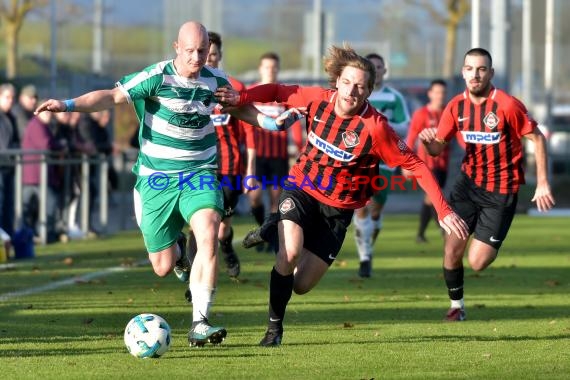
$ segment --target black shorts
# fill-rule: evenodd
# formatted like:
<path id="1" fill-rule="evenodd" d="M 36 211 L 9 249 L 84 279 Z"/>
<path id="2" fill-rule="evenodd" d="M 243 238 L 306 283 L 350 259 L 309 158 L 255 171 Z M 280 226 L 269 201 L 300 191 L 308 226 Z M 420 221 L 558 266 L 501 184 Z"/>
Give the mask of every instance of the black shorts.
<path id="1" fill-rule="evenodd" d="M 515 213 L 518 197 L 516 193 L 512 194 L 502 194 L 489 192 L 475 185 L 472 180 L 462 172 L 450 194 L 450 203 L 455 212 L 466 222 L 469 227 L 470 234 L 473 233 L 476 239 L 492 246 L 498 250 L 506 237 Z"/>
<path id="2" fill-rule="evenodd" d="M 276 177 L 275 183 L 281 183 L 284 177 L 288 176 L 289 166 L 288 159 L 278 158 L 272 158 L 256 157 L 256 176 L 260 182 L 266 182 L 262 180 L 264 176 L 270 181 L 271 181 Z"/>
<path id="3" fill-rule="evenodd" d="M 304 191 L 299 189 L 293 190 L 284 190 L 281 195 L 279 205 L 280 220 L 290 220 L 297 224 L 303 229 L 304 241 L 304 248 L 316 255 L 329 265 L 333 263 L 342 246 L 345 237 L 346 231 L 352 219 L 354 210 L 334 207 L 321 203 Z"/>
<path id="4" fill-rule="evenodd" d="M 243 193 L 242 188 L 242 184 L 238 182 L 238 178 L 234 175 L 226 175 L 218 174 L 218 179 L 222 187 L 223 193 L 224 209 L 224 213 L 223 218 L 233 216 L 235 212 L 235 208 L 237 205 L 239 200 L 239 196 Z"/>

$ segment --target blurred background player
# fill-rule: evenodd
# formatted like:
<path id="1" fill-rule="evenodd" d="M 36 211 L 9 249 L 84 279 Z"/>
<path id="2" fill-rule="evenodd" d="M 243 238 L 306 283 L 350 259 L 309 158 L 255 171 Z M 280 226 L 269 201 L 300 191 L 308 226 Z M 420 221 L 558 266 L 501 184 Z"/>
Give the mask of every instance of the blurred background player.
<path id="1" fill-rule="evenodd" d="M 220 226 L 218 237 L 229 277 L 237 277 L 240 273 L 240 264 L 238 256 L 233 247 L 233 239 L 232 218 L 240 195 L 249 191 L 248 189 L 255 186 L 252 177 L 247 186 L 243 186 L 241 178 L 248 176 L 255 177 L 255 165 L 256 157 L 254 127 L 242 122 L 228 114 L 221 114 L 219 107 L 211 117 L 216 130 L 218 146 L 218 178 L 221 184 L 224 195 L 224 213 Z M 218 68 L 222 59 L 222 43 L 221 36 L 214 32 L 208 32 L 210 47 L 206 64 L 211 67 Z M 237 92 L 245 89 L 244 85 L 233 77 L 228 76 L 231 85 Z M 245 144 L 246 158 L 244 162 L 241 151 L 241 146 Z"/>
<path id="2" fill-rule="evenodd" d="M 448 171 L 450 152 L 450 145 L 447 145 L 440 155 L 436 157 L 431 156 L 425 149 L 422 143 L 418 144 L 418 136 L 421 131 L 426 128 L 436 128 L 438 124 L 445 105 L 447 90 L 447 86 L 445 81 L 441 79 L 436 79 L 431 82 L 428 89 L 427 94 L 429 100 L 428 104 L 415 111 L 412 117 L 406 142 L 426 164 L 438 182 L 439 187 L 444 188 L 446 182 Z M 431 218 L 438 224 L 437 215 L 428 196 L 425 194 L 419 216 L 419 224 L 416 242 L 421 243 L 427 243 L 425 232 Z M 403 174 L 408 175 L 405 171 Z"/>
<path id="3" fill-rule="evenodd" d="M 530 139 L 534 144 L 537 183 L 534 198 L 539 211 L 547 211 L 554 206 L 554 200 L 547 177 L 547 155 L 545 138 L 537 127 L 536 121 L 530 118 L 525 107 L 520 101 L 501 90 L 495 88 L 491 82 L 494 72 L 490 53 L 483 48 L 474 48 L 465 53 L 462 73 L 466 87 L 464 92 L 454 97 L 446 106 L 437 129 L 428 127 L 420 133 L 420 138 L 430 154 L 437 155 L 442 153 L 450 139 L 460 131 L 467 146 L 461 169 L 450 195 L 450 204 L 469 226 L 469 233 L 474 235 L 469 247 L 468 258 L 471 268 L 476 271 L 482 271 L 496 259 L 498 251 L 506 237 L 516 210 L 519 186 L 524 182 L 524 173 L 522 169 L 522 136 Z M 466 317 L 463 295 L 464 277 L 463 256 L 469 240 L 456 239 L 453 235 L 445 238 L 443 272 L 451 305 L 445 317 L 446 321 L 463 321 Z"/>
<path id="4" fill-rule="evenodd" d="M 391 178 L 396 168 L 390 168 L 381 162 L 380 167 L 380 174 L 385 182 L 384 188 L 373 195 L 368 205 L 355 211 L 354 219 L 355 233 L 355 238 L 360 264 L 358 273 L 360 277 L 370 277 L 372 269 L 372 250 L 377 237 L 382 227 L 381 212 L 386 202 L 390 188 Z M 403 140 L 407 134 L 407 130 L 410 118 L 406 102 L 401 93 L 391 87 L 384 85 L 383 80 L 387 71 L 384 59 L 380 54 L 372 53 L 364 57 L 372 62 L 376 70 L 376 76 L 374 88 L 368 100 L 373 107 L 386 116 L 390 125 Z"/>
<path id="5" fill-rule="evenodd" d="M 278 202 L 282 189 L 280 185 L 281 180 L 288 174 L 289 166 L 289 142 L 288 131 L 270 131 L 255 127 L 256 171 L 257 178 L 267 178 L 266 182 L 261 184 L 258 189 L 253 190 L 249 193 L 252 214 L 259 225 L 263 223 L 265 216 L 265 208 L 263 200 L 263 189 L 268 189 L 270 213 L 277 213 Z M 280 66 L 280 59 L 277 53 L 267 52 L 260 57 L 258 69 L 260 80 L 251 87 L 262 84 L 277 83 Z M 275 102 L 270 103 L 254 103 L 261 113 L 274 118 L 283 113 L 286 109 L 285 105 Z M 300 129 L 300 123 L 290 128 L 291 133 Z M 275 248 L 268 242 L 267 251 L 272 253 Z M 301 142 L 295 140 L 295 145 L 300 149 Z M 260 245 L 257 249 L 262 250 L 264 245 Z M 294 136 L 299 136 L 298 131 Z"/>

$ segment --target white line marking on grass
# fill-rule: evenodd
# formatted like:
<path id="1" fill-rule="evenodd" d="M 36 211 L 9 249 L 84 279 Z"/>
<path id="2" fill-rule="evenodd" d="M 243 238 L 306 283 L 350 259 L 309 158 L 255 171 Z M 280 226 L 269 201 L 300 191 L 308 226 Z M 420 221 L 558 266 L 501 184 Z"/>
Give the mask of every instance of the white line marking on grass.
<path id="1" fill-rule="evenodd" d="M 60 287 L 87 282 L 93 279 L 106 276 L 115 273 L 123 272 L 135 267 L 138 267 L 144 265 L 149 264 L 148 258 L 134 263 L 132 266 L 124 267 L 125 266 L 112 267 L 96 272 L 89 273 L 71 278 L 54 282 L 40 286 L 15 291 L 2 294 L 0 294 L 0 302 L 4 302 L 12 298 L 31 295 L 40 293 L 60 288 Z M 233 245 L 241 244 L 243 238 L 235 239 Z"/>
<path id="2" fill-rule="evenodd" d="M 132 268 L 138 267 L 149 263 L 148 258 L 134 263 L 132 266 L 124 267 L 126 266 L 110 267 L 100 271 L 89 273 L 71 278 L 54 282 L 40 286 L 6 293 L 0 295 L 0 302 L 4 302 L 12 298 L 36 294 L 60 288 L 60 287 L 83 283 L 99 277 L 103 277 L 114 273 L 118 273 L 126 271 Z"/>

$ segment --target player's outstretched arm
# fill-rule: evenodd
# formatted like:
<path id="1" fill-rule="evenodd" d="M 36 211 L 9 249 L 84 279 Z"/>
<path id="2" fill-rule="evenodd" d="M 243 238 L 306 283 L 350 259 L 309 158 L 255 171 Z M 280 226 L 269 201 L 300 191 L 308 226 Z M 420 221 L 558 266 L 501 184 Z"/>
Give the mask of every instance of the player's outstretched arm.
<path id="1" fill-rule="evenodd" d="M 115 105 L 127 102 L 127 98 L 123 92 L 118 88 L 114 88 L 109 90 L 99 90 L 90 92 L 73 99 L 62 100 L 50 99 L 44 102 L 38 106 L 34 113 L 37 114 L 44 111 L 55 112 L 95 112 L 111 108 Z"/>
<path id="2" fill-rule="evenodd" d="M 260 127 L 267 130 L 274 131 L 279 131 L 287 129 L 293 125 L 298 120 L 304 116 L 302 111 L 292 107 L 275 118 L 265 115 L 258 110 L 254 105 L 245 105 L 237 107 L 225 107 L 224 111 L 229 113 L 233 116 L 249 124 Z"/>
<path id="3" fill-rule="evenodd" d="M 536 202 L 537 208 L 540 212 L 545 212 L 551 209 L 556 204 L 549 185 L 547 173 L 547 153 L 545 137 L 536 126 L 531 133 L 524 135 L 527 138 L 533 141 L 535 147 L 534 151 L 536 164 L 537 184 L 534 196 L 531 201 Z"/>

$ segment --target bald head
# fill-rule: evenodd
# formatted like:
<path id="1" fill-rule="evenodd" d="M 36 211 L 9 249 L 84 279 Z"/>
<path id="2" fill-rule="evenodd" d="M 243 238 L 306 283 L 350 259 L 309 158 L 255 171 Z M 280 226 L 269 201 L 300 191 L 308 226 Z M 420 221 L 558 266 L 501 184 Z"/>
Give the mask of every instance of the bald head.
<path id="1" fill-rule="evenodd" d="M 194 21 L 189 21 L 181 25 L 179 29 L 178 36 L 178 42 L 182 39 L 188 38 L 188 36 L 196 36 L 200 34 L 204 34 L 207 38 L 208 35 L 205 26 L 198 22 Z"/>
<path id="2" fill-rule="evenodd" d="M 180 27 L 177 41 L 174 42 L 174 47 L 177 55 L 174 61 L 174 64 L 178 74 L 184 77 L 191 78 L 197 78 L 207 59 L 209 48 L 209 40 L 206 28 L 200 23 L 193 21 L 188 21 Z"/>

